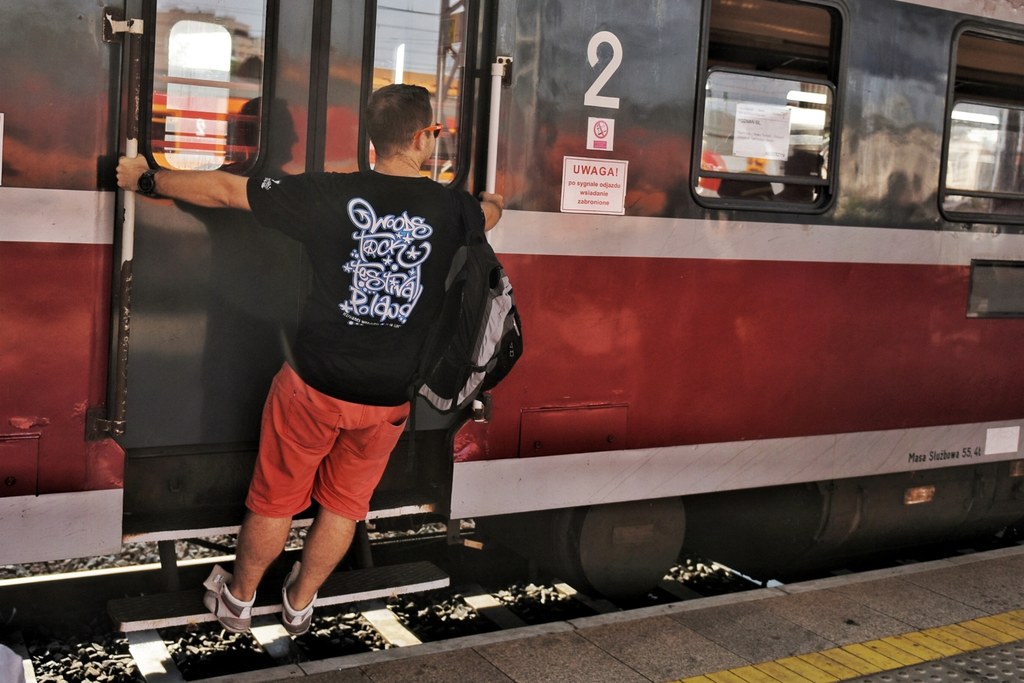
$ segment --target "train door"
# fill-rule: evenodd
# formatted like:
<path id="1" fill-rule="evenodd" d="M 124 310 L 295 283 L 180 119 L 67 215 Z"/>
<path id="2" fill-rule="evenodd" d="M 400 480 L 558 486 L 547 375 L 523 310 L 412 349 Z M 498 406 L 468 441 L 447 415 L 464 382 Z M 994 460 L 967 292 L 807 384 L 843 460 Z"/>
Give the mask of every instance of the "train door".
<path id="1" fill-rule="evenodd" d="M 214 169 L 269 176 L 319 170 L 344 172 L 373 168 L 373 151 L 362 133 L 359 112 L 372 89 L 389 82 L 422 83 L 434 94 L 438 116 L 446 128 L 436 157 L 424 172 L 443 182 L 463 182 L 468 171 L 469 146 L 460 121 L 467 117 L 463 90 L 465 38 L 470 24 L 465 3 L 446 0 L 287 3 L 274 0 L 130 0 L 125 15 L 141 17 L 147 26 L 141 39 L 139 148 L 153 166 L 176 169 Z M 184 529 L 211 529 L 238 524 L 256 447 L 262 403 L 272 377 L 286 359 L 311 275 L 300 244 L 260 226 L 245 212 L 202 209 L 165 199 L 136 196 L 129 333 L 113 340 L 112 376 L 125 379 L 123 388 L 112 382 L 110 405 L 124 404 L 124 430 L 116 436 L 126 453 L 124 530 L 127 537 L 143 538 Z M 386 479 L 399 489 L 410 480 L 398 474 Z M 119 370 L 115 359 L 127 345 L 127 363 Z M 126 59 L 124 82 L 131 88 L 131 59 Z"/>
<path id="2" fill-rule="evenodd" d="M 376 159 L 374 149 L 358 124 L 358 113 L 370 92 L 390 83 L 421 85 L 431 94 L 435 120 L 441 124 L 434 155 L 421 167 L 421 174 L 443 184 L 479 190 L 484 188 L 482 179 L 474 176 L 484 166 L 475 162 L 481 147 L 475 142 L 482 133 L 474 124 L 481 99 L 483 20 L 480 2 L 461 0 L 379 0 L 365 3 L 365 12 L 335 1 L 330 24 L 330 43 L 324 114 L 324 169 L 332 172 L 372 168 Z M 371 501 L 370 519 L 410 514 L 446 512 L 452 465 L 449 431 L 457 417 L 438 415 L 422 399 L 415 410 L 413 428 L 406 431 L 392 455 L 390 463 Z"/>
<path id="3" fill-rule="evenodd" d="M 116 271 L 119 320 L 115 320 L 108 410 L 124 420 L 111 431 L 126 452 L 124 534 L 228 523 L 225 505 L 239 501 L 251 464 L 262 394 L 284 355 L 284 340 L 294 328 L 303 273 L 300 249 L 283 236 L 258 229 L 249 216 L 238 212 L 202 210 L 166 199 L 126 196 L 125 203 L 134 202 L 134 224 L 118 225 L 120 252 L 133 254 L 127 276 L 123 265 Z M 287 36 L 293 25 L 312 24 L 311 10 L 304 2 L 287 13 L 288 23 L 281 27 L 276 2 L 263 0 L 179 2 L 125 2 L 124 18 L 142 22 L 142 34 L 127 36 L 122 81 L 124 85 L 125 137 L 131 139 L 136 91 L 138 150 L 154 167 L 237 172 L 290 172 L 304 170 L 306 161 L 301 147 L 308 76 L 296 91 L 288 83 L 276 93 L 270 89 L 276 69 L 300 71 L 309 54 L 274 51 L 276 30 Z"/>

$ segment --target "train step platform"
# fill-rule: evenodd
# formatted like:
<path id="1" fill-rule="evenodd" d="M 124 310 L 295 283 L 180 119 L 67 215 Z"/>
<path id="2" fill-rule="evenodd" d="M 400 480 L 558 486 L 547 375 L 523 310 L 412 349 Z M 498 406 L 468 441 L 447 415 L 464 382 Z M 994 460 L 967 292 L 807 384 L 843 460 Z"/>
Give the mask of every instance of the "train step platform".
<path id="1" fill-rule="evenodd" d="M 423 591 L 447 587 L 450 582 L 448 575 L 431 563 L 422 561 L 405 564 L 337 572 L 331 575 L 320 589 L 315 605 L 319 607 L 382 598 L 394 595 Z M 201 587 L 189 590 L 115 599 L 108 603 L 108 613 L 116 628 L 127 633 L 213 621 L 215 617 L 203 607 L 202 599 L 205 589 Z M 260 591 L 252 611 L 254 617 L 281 612 L 280 591 Z"/>
<path id="2" fill-rule="evenodd" d="M 875 683 L 901 681 L 1024 681 L 1024 545 L 954 558 L 606 614 L 456 639 L 289 665 L 275 673 L 263 670 L 259 681 L 286 680 L 307 683 L 397 683 L 401 682 L 520 683 L 766 683 L 858 681 Z"/>

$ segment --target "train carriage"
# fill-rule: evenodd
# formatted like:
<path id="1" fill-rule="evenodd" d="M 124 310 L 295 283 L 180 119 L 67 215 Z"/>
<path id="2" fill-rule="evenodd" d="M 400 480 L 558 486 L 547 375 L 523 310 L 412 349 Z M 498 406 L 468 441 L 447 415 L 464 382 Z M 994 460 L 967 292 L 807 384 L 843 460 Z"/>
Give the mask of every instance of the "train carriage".
<path id="1" fill-rule="evenodd" d="M 512 279 L 525 328 L 526 352 L 512 373 L 487 396 L 486 414 L 441 416 L 420 405 L 372 502 L 371 519 L 426 515 L 450 521 L 473 519 L 489 539 L 512 541 L 565 578 L 610 594 L 643 590 L 670 563 L 683 543 L 759 576 L 780 577 L 876 550 L 999 531 L 1024 521 L 1024 463 L 1019 435 L 1024 416 L 1024 167 L 1020 155 L 1024 109 L 1024 26 L 1011 2 L 952 0 L 680 0 L 629 6 L 607 0 L 411 1 L 129 0 L 121 5 L 13 1 L 0 8 L 0 216 L 0 511 L 0 563 L 111 553 L 125 542 L 212 534 L 236 528 L 255 451 L 261 403 L 296 326 L 310 271 L 299 244 L 257 227 L 249 215 L 115 192 L 112 174 L 117 155 L 139 153 L 158 166 L 266 174 L 369 169 L 375 160 L 358 113 L 371 90 L 387 82 L 416 82 L 430 89 L 444 132 L 424 175 L 472 190 L 483 189 L 491 169 L 509 210 L 490 238 Z"/>

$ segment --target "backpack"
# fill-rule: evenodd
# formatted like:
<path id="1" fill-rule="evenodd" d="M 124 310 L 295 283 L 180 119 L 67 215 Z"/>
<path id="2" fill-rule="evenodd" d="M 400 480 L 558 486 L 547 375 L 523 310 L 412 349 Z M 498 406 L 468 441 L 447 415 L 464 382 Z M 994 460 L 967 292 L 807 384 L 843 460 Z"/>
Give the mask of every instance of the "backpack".
<path id="1" fill-rule="evenodd" d="M 482 392 L 494 387 L 511 369 L 523 352 L 522 325 L 516 306 L 510 281 L 481 229 L 470 229 L 467 235 L 467 243 L 457 250 L 446 280 L 444 300 L 440 314 L 432 326 L 421 354 L 418 373 L 413 388 L 414 395 L 422 397 L 439 412 L 448 413 L 464 409 Z M 477 201 L 466 195 L 468 201 Z"/>

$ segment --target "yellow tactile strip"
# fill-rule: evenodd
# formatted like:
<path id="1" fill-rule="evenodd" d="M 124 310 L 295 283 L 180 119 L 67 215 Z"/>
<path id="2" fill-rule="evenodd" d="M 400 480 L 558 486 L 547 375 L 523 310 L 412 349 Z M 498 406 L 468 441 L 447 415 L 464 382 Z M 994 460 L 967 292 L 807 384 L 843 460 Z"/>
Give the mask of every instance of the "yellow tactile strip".
<path id="1" fill-rule="evenodd" d="M 1015 610 L 991 616 L 978 618 L 954 624 L 834 648 L 820 652 L 794 656 L 682 679 L 675 683 L 832 683 L 948 657 L 983 648 L 1024 640 L 1024 610 Z"/>

